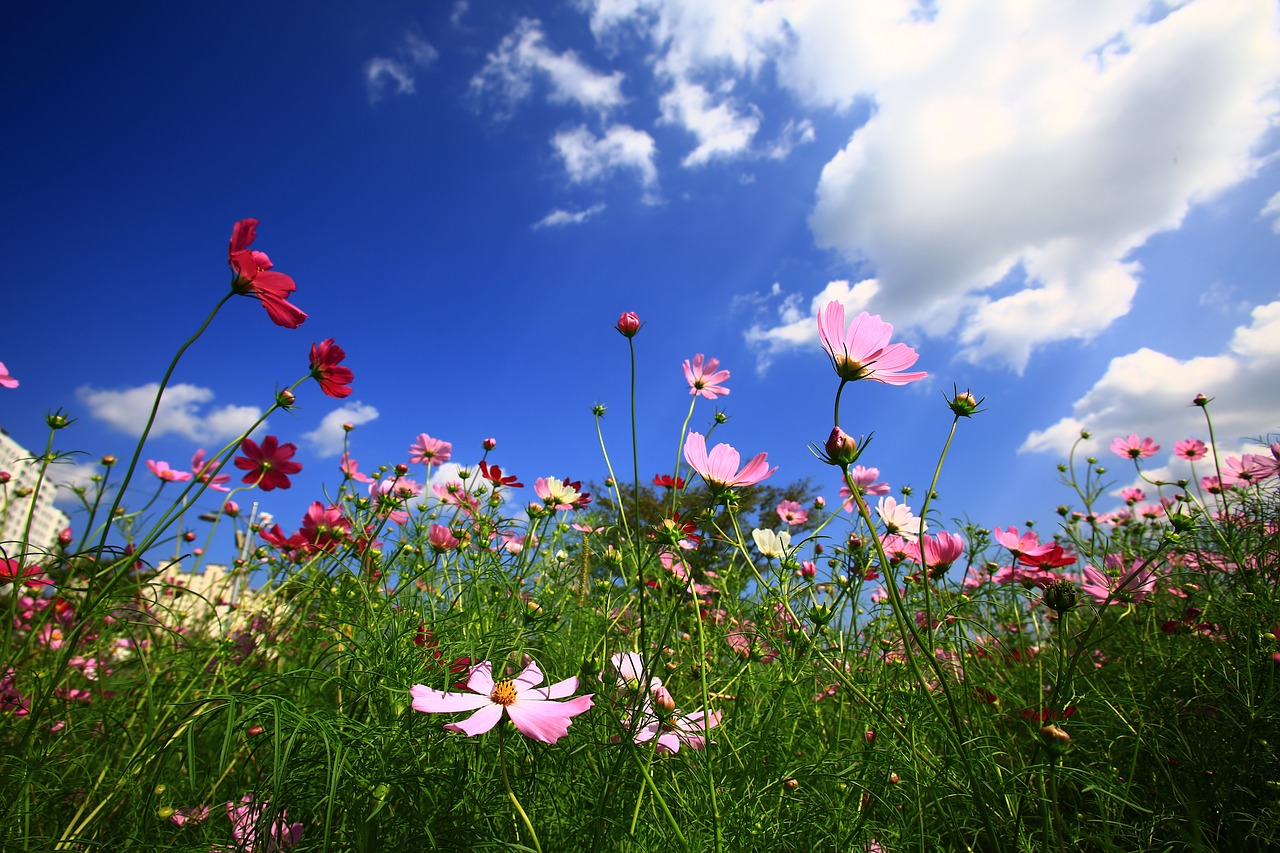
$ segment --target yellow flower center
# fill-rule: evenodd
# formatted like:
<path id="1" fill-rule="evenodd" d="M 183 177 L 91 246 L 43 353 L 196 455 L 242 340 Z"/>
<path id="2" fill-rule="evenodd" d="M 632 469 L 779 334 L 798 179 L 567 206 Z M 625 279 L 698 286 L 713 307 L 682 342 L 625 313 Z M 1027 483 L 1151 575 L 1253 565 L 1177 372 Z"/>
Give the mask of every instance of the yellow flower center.
<path id="1" fill-rule="evenodd" d="M 511 679 L 502 679 L 496 683 L 490 697 L 493 702 L 505 706 L 511 705 L 517 699 L 517 692 Z"/>

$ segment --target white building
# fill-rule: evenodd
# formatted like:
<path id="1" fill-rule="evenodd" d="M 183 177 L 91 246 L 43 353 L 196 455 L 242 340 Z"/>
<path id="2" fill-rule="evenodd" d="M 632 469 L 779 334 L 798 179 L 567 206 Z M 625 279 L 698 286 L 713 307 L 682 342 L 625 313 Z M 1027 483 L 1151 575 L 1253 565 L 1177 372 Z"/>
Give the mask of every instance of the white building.
<path id="1" fill-rule="evenodd" d="M 0 548 L 3 552 L 3 557 L 13 559 L 27 551 L 42 554 L 55 547 L 59 533 L 70 525 L 68 516 L 53 506 L 56 489 L 50 479 L 48 470 L 39 491 L 35 491 L 39 474 L 39 465 L 31 459 L 34 454 L 13 440 L 4 430 L 0 428 L 0 471 L 8 474 L 8 482 L 0 485 Z M 27 548 L 22 545 L 23 534 L 30 514 L 31 523 Z"/>

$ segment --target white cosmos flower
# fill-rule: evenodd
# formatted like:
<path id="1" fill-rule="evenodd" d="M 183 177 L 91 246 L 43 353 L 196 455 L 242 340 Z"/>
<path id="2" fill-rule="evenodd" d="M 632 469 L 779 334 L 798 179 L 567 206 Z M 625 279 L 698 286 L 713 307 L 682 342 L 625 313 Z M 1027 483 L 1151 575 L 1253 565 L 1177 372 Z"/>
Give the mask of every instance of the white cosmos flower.
<path id="1" fill-rule="evenodd" d="M 877 505 L 877 512 L 885 526 L 886 532 L 890 534 L 897 534 L 909 541 L 916 542 L 922 529 L 928 531 L 927 523 L 922 527 L 920 521 L 906 504 L 899 505 L 893 496 L 885 496 L 880 499 Z"/>
<path id="2" fill-rule="evenodd" d="M 776 557 L 782 560 L 786 555 L 786 551 L 790 544 L 791 536 L 789 532 L 783 531 L 779 533 L 769 529 L 757 529 L 753 530 L 752 535 L 758 549 L 762 555 L 768 558 Z"/>

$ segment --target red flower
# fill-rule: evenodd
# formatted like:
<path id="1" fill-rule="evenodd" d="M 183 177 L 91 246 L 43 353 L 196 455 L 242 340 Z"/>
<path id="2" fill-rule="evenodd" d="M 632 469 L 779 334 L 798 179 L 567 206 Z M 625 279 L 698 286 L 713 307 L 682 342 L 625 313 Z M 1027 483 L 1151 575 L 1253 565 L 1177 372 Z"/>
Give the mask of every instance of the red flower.
<path id="1" fill-rule="evenodd" d="M 491 466 L 486 462 L 482 460 L 480 463 L 481 473 L 487 479 L 496 487 L 508 486 L 516 488 L 523 487 L 523 484 L 517 481 L 517 475 L 504 476 L 500 467 L 495 465 Z"/>
<path id="2" fill-rule="evenodd" d="M 336 398 L 346 398 L 351 392 L 350 384 L 353 378 L 353 373 L 349 368 L 337 366 L 345 357 L 345 351 L 334 343 L 334 339 L 330 338 L 318 344 L 313 343 L 310 352 L 311 375 L 318 381 L 324 394 Z"/>
<path id="3" fill-rule="evenodd" d="M 24 586 L 31 588 L 52 585 L 52 581 L 42 576 L 45 570 L 41 567 L 34 565 L 23 567 L 18 559 L 1 559 L 0 564 L 0 584 L 15 583 L 22 582 Z"/>
<path id="4" fill-rule="evenodd" d="M 685 485 L 684 479 L 678 476 L 674 477 L 669 474 L 660 474 L 654 476 L 653 485 L 665 488 L 670 488 L 683 489 Z"/>
<path id="5" fill-rule="evenodd" d="M 299 473 L 302 469 L 301 464 L 291 460 L 297 449 L 295 444 L 291 443 L 280 445 L 276 436 L 267 436 L 260 446 L 251 439 L 246 438 L 242 441 L 240 450 L 245 456 L 234 458 L 235 467 L 250 472 L 241 479 L 246 484 L 259 486 L 264 492 L 279 488 L 288 488 L 292 485 L 287 475 Z"/>
<path id="6" fill-rule="evenodd" d="M 260 300 L 273 322 L 286 328 L 298 328 L 307 318 L 307 314 L 285 300 L 296 290 L 296 284 L 288 275 L 271 271 L 272 265 L 266 253 L 247 249 L 255 238 L 258 219 L 244 219 L 234 225 L 229 248 L 229 263 L 233 272 L 232 290 L 238 294 L 254 296 Z"/>

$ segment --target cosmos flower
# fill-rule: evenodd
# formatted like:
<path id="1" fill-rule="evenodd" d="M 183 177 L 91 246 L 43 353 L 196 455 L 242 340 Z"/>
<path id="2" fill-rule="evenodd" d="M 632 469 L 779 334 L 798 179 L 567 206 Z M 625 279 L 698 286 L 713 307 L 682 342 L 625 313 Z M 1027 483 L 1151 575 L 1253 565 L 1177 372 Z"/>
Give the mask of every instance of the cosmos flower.
<path id="1" fill-rule="evenodd" d="M 244 219 L 235 224 L 230 242 L 228 260 L 233 272 L 232 290 L 238 294 L 251 296 L 259 299 L 273 322 L 287 328 L 297 328 L 306 320 L 308 315 L 286 300 L 296 289 L 296 283 L 288 276 L 271 270 L 273 265 L 265 253 L 247 248 L 255 239 L 258 219 Z"/>
<path id="2" fill-rule="evenodd" d="M 333 337 L 316 344 L 312 343 L 310 351 L 310 362 L 311 374 L 319 383 L 323 393 L 334 398 L 344 398 L 350 395 L 352 390 L 350 384 L 353 379 L 353 373 L 349 368 L 338 365 L 346 356 L 345 350 L 335 344 Z"/>
<path id="3" fill-rule="evenodd" d="M 409 449 L 411 463 L 429 465 L 440 465 L 448 462 L 451 456 L 452 444 L 448 442 L 430 437 L 425 433 L 421 433 Z"/>
<path id="4" fill-rule="evenodd" d="M 684 459 L 704 480 L 714 492 L 730 488 L 752 485 L 772 475 L 778 468 L 767 468 L 767 453 L 760 453 L 739 470 L 740 456 L 737 450 L 726 444 L 718 444 L 708 453 L 703 435 L 690 431 L 684 447 Z"/>
<path id="5" fill-rule="evenodd" d="M 146 464 L 148 469 L 161 480 L 167 482 L 185 482 L 192 479 L 192 474 L 188 472 L 172 469 L 167 461 L 159 461 L 147 459 Z"/>
<path id="6" fill-rule="evenodd" d="M 249 472 L 241 479 L 245 484 L 258 486 L 264 491 L 270 491 L 276 488 L 288 488 L 292 485 L 288 475 L 300 473 L 302 465 L 291 460 L 298 448 L 292 442 L 280 445 L 276 436 L 267 436 L 260 446 L 251 439 L 246 438 L 242 441 L 240 449 L 244 456 L 233 459 L 236 467 Z"/>
<path id="7" fill-rule="evenodd" d="M 1150 437 L 1140 439 L 1135 433 L 1126 437 L 1114 439 L 1111 445 L 1111 450 L 1117 455 L 1123 458 L 1139 459 L 1153 456 L 1160 450 L 1160 445 L 1156 444 Z"/>
<path id="8" fill-rule="evenodd" d="M 888 343 L 894 327 L 876 315 L 870 315 L 864 311 L 854 318 L 846 330 L 844 305 L 839 300 L 832 300 L 818 316 L 819 335 L 824 348 L 827 352 L 838 375 L 845 381 L 868 380 L 899 386 L 923 379 L 929 374 L 922 372 L 905 372 L 919 357 L 915 350 L 902 343 Z"/>
<path id="9" fill-rule="evenodd" d="M 704 355 L 700 353 L 693 358 L 692 363 L 686 359 L 683 364 L 683 369 L 691 390 L 690 394 L 698 395 L 711 400 L 729 394 L 729 389 L 721 384 L 731 376 L 729 370 L 717 370 L 720 362 L 715 358 L 706 358 L 704 363 Z"/>

